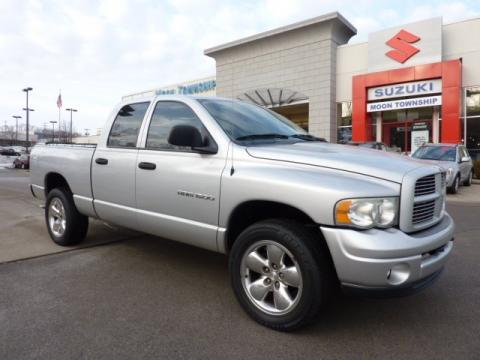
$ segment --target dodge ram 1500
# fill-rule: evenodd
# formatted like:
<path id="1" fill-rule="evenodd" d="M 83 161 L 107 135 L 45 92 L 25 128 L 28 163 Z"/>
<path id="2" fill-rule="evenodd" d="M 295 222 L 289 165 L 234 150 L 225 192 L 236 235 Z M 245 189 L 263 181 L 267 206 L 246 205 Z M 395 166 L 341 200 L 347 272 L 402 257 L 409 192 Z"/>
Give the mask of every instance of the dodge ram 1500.
<path id="1" fill-rule="evenodd" d="M 48 232 L 55 243 L 66 246 L 78 243 L 86 236 L 89 218 L 95 218 L 147 233 L 227 254 L 233 290 L 239 302 L 249 315 L 262 324 L 278 330 L 293 330 L 315 319 L 337 286 L 346 290 L 379 294 L 398 294 L 407 293 L 431 283 L 441 272 L 453 246 L 454 222 L 445 210 L 445 173 L 441 168 L 391 153 L 327 143 L 270 110 L 235 100 L 210 97 L 193 97 L 166 95 L 121 103 L 115 108 L 106 124 L 98 145 L 47 144 L 34 146 L 31 156 L 31 188 L 34 196 L 45 201 L 45 216 Z"/>

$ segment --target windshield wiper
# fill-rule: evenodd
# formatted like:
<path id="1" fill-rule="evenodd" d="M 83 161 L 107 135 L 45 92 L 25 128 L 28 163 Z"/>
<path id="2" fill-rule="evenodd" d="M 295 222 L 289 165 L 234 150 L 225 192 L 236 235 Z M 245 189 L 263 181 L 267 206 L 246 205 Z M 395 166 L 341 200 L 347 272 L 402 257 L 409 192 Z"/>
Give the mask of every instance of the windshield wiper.
<path id="1" fill-rule="evenodd" d="M 288 136 L 286 135 L 271 133 L 268 133 L 264 134 L 254 134 L 237 137 L 235 140 L 240 140 L 238 141 L 246 140 L 265 139 L 288 139 Z"/>
<path id="2" fill-rule="evenodd" d="M 322 138 L 317 137 L 309 134 L 295 134 L 293 135 L 289 135 L 291 136 L 289 137 L 296 138 L 307 141 L 313 141 L 326 142 L 326 140 Z"/>

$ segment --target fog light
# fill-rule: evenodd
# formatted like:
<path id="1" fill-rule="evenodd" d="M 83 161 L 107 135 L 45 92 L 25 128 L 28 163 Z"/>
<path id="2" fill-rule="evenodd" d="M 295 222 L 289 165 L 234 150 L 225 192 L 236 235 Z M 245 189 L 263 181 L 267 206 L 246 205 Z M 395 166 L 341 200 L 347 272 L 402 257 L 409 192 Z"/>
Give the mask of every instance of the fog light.
<path id="1" fill-rule="evenodd" d="M 387 282 L 392 285 L 399 285 L 407 281 L 410 276 L 410 266 L 407 264 L 403 263 L 393 266 L 387 273 Z"/>

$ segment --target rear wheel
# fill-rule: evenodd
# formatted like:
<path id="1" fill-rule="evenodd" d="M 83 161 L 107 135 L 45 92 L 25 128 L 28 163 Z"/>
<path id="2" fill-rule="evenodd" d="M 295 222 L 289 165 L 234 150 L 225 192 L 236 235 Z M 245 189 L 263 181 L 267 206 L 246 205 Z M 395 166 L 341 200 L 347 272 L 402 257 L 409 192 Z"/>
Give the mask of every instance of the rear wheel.
<path id="1" fill-rule="evenodd" d="M 85 238 L 88 228 L 88 217 L 85 216 L 79 213 L 75 206 L 71 192 L 64 188 L 57 188 L 50 191 L 47 197 L 45 212 L 45 217 L 48 231 L 53 241 L 59 245 L 65 246 L 69 246 L 77 244 Z"/>
<path id="2" fill-rule="evenodd" d="M 467 178 L 464 182 L 463 185 L 466 186 L 471 186 L 473 177 L 473 170 L 471 170 Z"/>
<path id="3" fill-rule="evenodd" d="M 449 192 L 452 194 L 456 194 L 458 191 L 460 183 L 460 176 L 458 175 L 456 175 L 454 180 L 453 183 L 449 189 Z"/>
<path id="4" fill-rule="evenodd" d="M 257 223 L 244 230 L 235 242 L 230 253 L 229 264 L 233 289 L 238 300 L 242 306 L 251 317 L 261 324 L 276 330 L 289 331 L 305 325 L 314 320 L 325 305 L 333 290 L 333 268 L 329 257 L 328 250 L 317 233 L 296 222 L 285 220 L 270 220 Z"/>

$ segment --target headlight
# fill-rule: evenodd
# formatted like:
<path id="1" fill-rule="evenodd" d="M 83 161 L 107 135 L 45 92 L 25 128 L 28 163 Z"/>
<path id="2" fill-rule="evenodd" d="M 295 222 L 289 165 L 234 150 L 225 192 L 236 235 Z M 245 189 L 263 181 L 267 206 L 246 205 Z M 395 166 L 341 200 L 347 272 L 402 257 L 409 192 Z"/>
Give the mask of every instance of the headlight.
<path id="1" fill-rule="evenodd" d="M 453 168 L 448 168 L 447 171 L 446 175 L 446 179 L 447 183 L 449 182 L 453 174 Z"/>
<path id="2" fill-rule="evenodd" d="M 398 217 L 398 198 L 394 197 L 388 198 L 375 198 L 353 199 L 340 200 L 336 205 L 335 212 L 335 220 L 337 225 L 348 226 L 366 229 L 374 227 L 386 228 L 396 225 Z"/>

